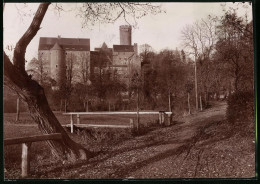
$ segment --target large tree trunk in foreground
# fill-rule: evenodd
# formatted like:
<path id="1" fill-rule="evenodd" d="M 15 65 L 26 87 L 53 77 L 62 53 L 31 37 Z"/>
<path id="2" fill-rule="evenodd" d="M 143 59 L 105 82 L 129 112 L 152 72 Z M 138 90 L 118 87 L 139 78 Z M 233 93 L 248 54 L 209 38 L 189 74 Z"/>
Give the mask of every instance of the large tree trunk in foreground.
<path id="1" fill-rule="evenodd" d="M 91 156 L 90 152 L 80 145 L 76 143 L 69 137 L 67 133 L 63 128 L 51 110 L 47 101 L 46 97 L 44 93 L 44 89 L 35 81 L 30 78 L 26 73 L 21 73 L 18 69 L 13 66 L 8 57 L 4 54 L 4 84 L 10 88 L 18 93 L 19 97 L 25 101 L 28 105 L 29 110 L 32 118 L 37 123 L 39 128 L 41 132 L 45 134 L 56 133 L 62 133 L 62 141 L 47 141 L 52 151 L 53 155 L 65 159 L 72 160 L 72 161 L 78 158 L 85 159 L 89 156 Z"/>
<path id="2" fill-rule="evenodd" d="M 68 135 L 59 122 L 51 110 L 47 101 L 44 91 L 44 89 L 25 72 L 25 52 L 28 45 L 35 35 L 40 28 L 41 23 L 50 3 L 41 3 L 37 11 L 29 28 L 21 38 L 16 45 L 14 53 L 13 65 L 10 60 L 4 52 L 4 84 L 10 88 L 18 93 L 19 97 L 27 103 L 29 108 L 30 114 L 33 119 L 38 125 L 41 132 L 45 134 L 56 133 L 62 133 L 62 141 L 46 141 L 51 148 L 53 155 L 60 158 L 72 161 L 74 161 L 79 158 L 82 159 L 92 156 L 92 153 L 79 144 L 75 143 Z"/>

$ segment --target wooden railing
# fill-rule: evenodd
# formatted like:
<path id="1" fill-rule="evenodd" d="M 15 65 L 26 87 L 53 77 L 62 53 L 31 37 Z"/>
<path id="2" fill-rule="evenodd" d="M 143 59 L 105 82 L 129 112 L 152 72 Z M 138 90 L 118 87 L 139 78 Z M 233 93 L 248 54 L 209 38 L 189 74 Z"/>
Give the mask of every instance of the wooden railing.
<path id="1" fill-rule="evenodd" d="M 55 134 L 50 134 L 33 136 L 25 137 L 13 138 L 9 138 L 4 140 L 4 144 L 5 146 L 7 145 L 22 144 L 22 154 L 21 158 L 22 158 L 21 168 L 22 172 L 21 174 L 22 178 L 26 177 L 29 175 L 30 171 L 30 149 L 32 142 L 44 141 L 49 140 L 60 140 L 62 139 L 62 135 L 59 133 L 53 133 Z"/>
<path id="2" fill-rule="evenodd" d="M 83 127 L 105 127 L 124 128 L 133 128 L 134 126 L 134 122 L 132 118 L 130 118 L 130 124 L 129 126 L 123 125 L 103 125 L 85 124 L 80 124 L 80 115 L 137 115 L 137 112 L 133 112 L 119 111 L 109 112 L 105 111 L 103 112 L 75 112 L 63 113 L 63 115 L 70 115 L 70 121 L 71 121 L 70 125 L 65 125 L 71 127 L 71 133 L 73 133 L 73 125 L 74 127 L 73 115 L 76 115 L 77 117 L 77 122 L 76 126 Z M 139 112 L 138 111 L 139 115 L 159 115 L 159 124 L 164 124 L 167 126 L 171 124 L 172 112 L 157 111 L 156 113 L 155 111 L 149 112 L 141 112 L 143 111 Z"/>

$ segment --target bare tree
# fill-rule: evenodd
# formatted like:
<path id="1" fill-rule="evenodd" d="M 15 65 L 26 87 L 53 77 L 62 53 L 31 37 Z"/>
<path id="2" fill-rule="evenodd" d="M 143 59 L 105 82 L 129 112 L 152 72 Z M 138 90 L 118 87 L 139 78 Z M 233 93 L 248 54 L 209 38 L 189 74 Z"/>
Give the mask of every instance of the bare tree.
<path id="1" fill-rule="evenodd" d="M 188 49 L 190 52 L 190 54 L 194 55 L 195 66 L 195 85 L 196 105 L 196 109 L 198 110 L 198 68 L 199 66 L 200 81 L 201 85 L 200 86 L 205 89 L 204 90 L 207 97 L 208 93 L 208 92 L 211 81 L 209 78 L 210 71 L 209 64 L 211 59 L 211 55 L 213 54 L 215 44 L 217 40 L 216 29 L 216 24 L 217 20 L 216 17 L 209 15 L 206 19 L 202 19 L 199 21 L 197 21 L 191 25 L 187 25 L 182 31 L 182 35 L 183 43 L 184 47 Z M 202 109 L 202 101 L 200 100 L 200 105 Z M 201 99 L 201 93 L 200 95 L 200 99 Z"/>
<path id="2" fill-rule="evenodd" d="M 131 79 L 131 87 L 134 91 L 134 92 L 136 95 L 136 101 L 137 117 L 137 123 L 135 129 L 138 133 L 139 129 L 140 121 L 139 113 L 140 109 L 140 89 L 142 85 L 143 81 L 142 82 L 142 78 L 138 72 L 134 73 L 134 74 Z"/>
<path id="3" fill-rule="evenodd" d="M 154 52 L 153 48 L 148 44 L 144 44 L 140 46 L 140 53 L 141 61 L 144 62 L 148 62 L 149 60 L 153 56 Z"/>
<path id="4" fill-rule="evenodd" d="M 84 92 L 85 90 L 85 95 L 83 99 L 84 103 L 84 107 L 87 113 L 89 110 L 89 104 L 88 106 L 89 101 L 90 91 L 89 89 L 91 85 L 90 76 L 90 61 L 87 60 L 87 58 L 86 53 L 81 53 L 80 55 L 80 59 L 81 75 L 82 81 L 85 89 Z"/>
<path id="5" fill-rule="evenodd" d="M 36 12 L 30 25 L 27 30 L 16 44 L 12 63 L 4 51 L 4 84 L 11 88 L 12 90 L 16 91 L 21 98 L 27 103 L 31 116 L 38 126 L 42 133 L 62 133 L 62 141 L 46 141 L 51 148 L 53 155 L 64 159 L 75 160 L 78 158 L 85 159 L 93 155 L 92 153 L 81 145 L 74 142 L 63 128 L 53 113 L 50 108 L 45 95 L 43 87 L 30 77 L 25 70 L 25 56 L 26 48 L 37 33 L 44 17 L 51 3 L 41 3 Z M 83 21 L 83 25 L 89 23 L 95 23 L 100 18 L 109 22 L 113 21 L 114 16 L 116 16 L 114 20 L 118 19 L 122 15 L 127 21 L 127 14 L 131 17 L 138 18 L 147 14 L 148 13 L 156 13 L 160 12 L 160 7 L 151 5 L 150 3 L 110 3 L 106 4 L 100 3 L 85 3 L 78 9 L 81 16 L 84 17 Z M 141 15 L 137 15 L 138 11 Z M 115 9 L 120 10 L 116 12 Z"/>

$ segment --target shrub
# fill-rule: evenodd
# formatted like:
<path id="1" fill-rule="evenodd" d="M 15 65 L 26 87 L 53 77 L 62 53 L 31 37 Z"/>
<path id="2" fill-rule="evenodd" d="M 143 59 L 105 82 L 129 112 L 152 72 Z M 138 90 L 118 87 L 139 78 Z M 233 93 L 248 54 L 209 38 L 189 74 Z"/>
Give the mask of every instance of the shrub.
<path id="1" fill-rule="evenodd" d="M 110 128 L 90 128 L 92 127 L 87 128 L 83 128 L 75 127 L 75 133 L 76 131 L 78 135 L 80 135 L 83 140 L 88 142 L 88 144 L 93 144 L 93 146 L 96 146 L 97 143 L 108 144 L 116 143 L 130 138 L 132 137 L 130 129 L 126 129 Z"/>
<path id="2" fill-rule="evenodd" d="M 235 125 L 241 124 L 242 122 L 246 122 L 248 123 L 254 119 L 254 95 L 253 91 L 248 91 L 244 92 L 238 92 L 231 94 L 228 98 L 227 102 L 228 104 L 226 116 L 227 116 L 227 120 L 231 123 Z"/>

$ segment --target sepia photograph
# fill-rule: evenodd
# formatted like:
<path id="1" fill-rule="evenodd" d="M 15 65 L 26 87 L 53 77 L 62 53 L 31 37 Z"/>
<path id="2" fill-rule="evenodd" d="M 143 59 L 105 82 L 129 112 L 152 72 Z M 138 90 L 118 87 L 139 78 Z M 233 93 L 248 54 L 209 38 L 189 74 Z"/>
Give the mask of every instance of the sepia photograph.
<path id="1" fill-rule="evenodd" d="M 58 179 L 62 180 L 81 179 L 118 179 L 130 181 L 140 179 L 224 179 L 253 179 L 257 177 L 256 166 L 256 131 L 255 92 L 254 29 L 253 13 L 254 3 L 248 2 L 95 2 L 59 3 L 55 2 L 33 3 L 29 2 L 3 3 L 3 173 L 4 180 L 31 179 Z"/>

